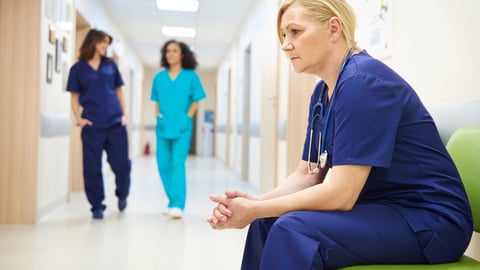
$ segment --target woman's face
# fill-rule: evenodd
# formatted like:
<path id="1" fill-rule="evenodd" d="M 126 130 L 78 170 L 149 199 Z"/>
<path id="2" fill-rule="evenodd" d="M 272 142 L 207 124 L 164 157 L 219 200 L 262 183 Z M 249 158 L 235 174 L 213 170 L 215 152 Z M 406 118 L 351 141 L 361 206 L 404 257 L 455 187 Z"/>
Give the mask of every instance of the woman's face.
<path id="1" fill-rule="evenodd" d="M 282 44 L 282 49 L 291 62 L 295 71 L 305 73 L 320 75 L 324 69 L 328 66 L 329 58 L 329 38 L 327 24 L 322 24 L 314 20 L 311 16 L 306 13 L 306 9 L 296 1 L 286 10 L 281 19 L 280 28 L 284 36 L 284 40 Z"/>
<path id="2" fill-rule="evenodd" d="M 106 56 L 107 51 L 108 47 L 110 44 L 110 39 L 108 36 L 104 36 L 106 37 L 101 41 L 97 42 L 95 47 L 96 49 L 96 53 L 100 55 L 101 56 Z"/>
<path id="3" fill-rule="evenodd" d="M 168 43 L 166 50 L 166 55 L 165 55 L 167 62 L 170 66 L 175 65 L 181 64 L 182 60 L 182 53 L 179 44 L 173 42 L 169 44 Z"/>

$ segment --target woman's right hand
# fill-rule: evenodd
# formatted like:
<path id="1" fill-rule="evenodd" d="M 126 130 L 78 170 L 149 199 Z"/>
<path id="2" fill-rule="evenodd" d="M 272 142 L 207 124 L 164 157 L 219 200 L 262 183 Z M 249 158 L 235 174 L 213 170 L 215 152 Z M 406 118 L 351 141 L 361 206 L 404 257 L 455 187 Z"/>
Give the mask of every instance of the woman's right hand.
<path id="1" fill-rule="evenodd" d="M 83 128 L 85 125 L 92 126 L 93 124 L 90 120 L 83 118 L 79 118 L 81 119 L 77 120 L 76 125 Z"/>
<path id="2" fill-rule="evenodd" d="M 226 222 L 232 215 L 232 211 L 225 205 L 220 203 L 214 208 L 213 212 L 212 217 L 208 219 L 209 224 L 210 223 L 214 223 L 215 224 L 219 222 Z M 227 199 L 231 199 L 239 197 L 244 198 L 248 200 L 256 201 L 259 199 L 255 197 L 243 192 L 236 190 L 225 191 L 225 198 Z M 214 202 L 216 197 L 223 197 L 221 196 L 210 195 L 210 199 Z"/>

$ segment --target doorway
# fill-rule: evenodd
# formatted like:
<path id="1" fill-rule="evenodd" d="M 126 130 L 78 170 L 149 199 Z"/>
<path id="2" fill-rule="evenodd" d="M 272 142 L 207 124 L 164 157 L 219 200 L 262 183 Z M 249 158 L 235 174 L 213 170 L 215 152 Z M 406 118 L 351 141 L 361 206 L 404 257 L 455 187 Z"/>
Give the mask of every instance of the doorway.
<path id="1" fill-rule="evenodd" d="M 241 130 L 241 154 L 242 158 L 241 165 L 241 179 L 247 180 L 249 176 L 249 151 L 250 143 L 249 145 L 250 133 L 250 104 L 251 76 L 250 78 L 251 70 L 251 46 L 248 46 L 244 53 L 244 62 L 243 79 L 242 86 L 243 84 L 242 102 L 243 100 L 242 109 L 243 115 L 242 113 Z"/>

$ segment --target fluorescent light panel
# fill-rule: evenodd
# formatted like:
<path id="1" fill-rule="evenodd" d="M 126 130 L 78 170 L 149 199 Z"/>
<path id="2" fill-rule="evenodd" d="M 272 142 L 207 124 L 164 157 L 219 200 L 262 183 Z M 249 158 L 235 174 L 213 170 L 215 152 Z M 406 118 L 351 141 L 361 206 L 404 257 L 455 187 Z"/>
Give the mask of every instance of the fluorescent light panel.
<path id="1" fill-rule="evenodd" d="M 191 38 L 195 36 L 196 35 L 196 31 L 194 28 L 174 27 L 173 27 L 166 26 L 162 27 L 162 34 L 166 36 L 177 37 L 184 37 Z"/>
<path id="2" fill-rule="evenodd" d="M 198 4 L 199 5 L 197 0 L 156 0 L 157 8 L 160 10 L 184 11 L 187 12 L 197 12 L 198 8 Z"/>

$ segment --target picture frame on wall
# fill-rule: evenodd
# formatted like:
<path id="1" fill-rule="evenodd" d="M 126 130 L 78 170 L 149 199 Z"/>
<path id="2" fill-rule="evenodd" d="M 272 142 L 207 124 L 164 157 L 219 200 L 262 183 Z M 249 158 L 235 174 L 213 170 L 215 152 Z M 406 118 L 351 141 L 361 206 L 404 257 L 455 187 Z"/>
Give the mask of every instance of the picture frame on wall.
<path id="1" fill-rule="evenodd" d="M 52 54 L 48 53 L 47 52 L 46 70 L 46 81 L 47 83 L 51 83 L 52 82 L 53 72 L 53 58 Z"/>
<path id="2" fill-rule="evenodd" d="M 394 11 L 394 0 L 348 0 L 354 9 L 357 15 L 357 28 L 356 35 L 360 46 L 368 51 L 370 55 L 383 60 L 392 56 L 394 19 L 393 17 Z"/>
<path id="3" fill-rule="evenodd" d="M 68 41 L 67 37 L 64 36 L 62 40 L 62 51 L 65 53 L 69 52 L 68 51 Z"/>
<path id="4" fill-rule="evenodd" d="M 55 46 L 56 44 L 55 53 L 55 70 L 58 74 L 59 73 L 61 72 L 62 60 L 62 53 L 63 49 L 62 48 L 62 44 L 61 40 L 57 39 L 56 38 Z"/>

